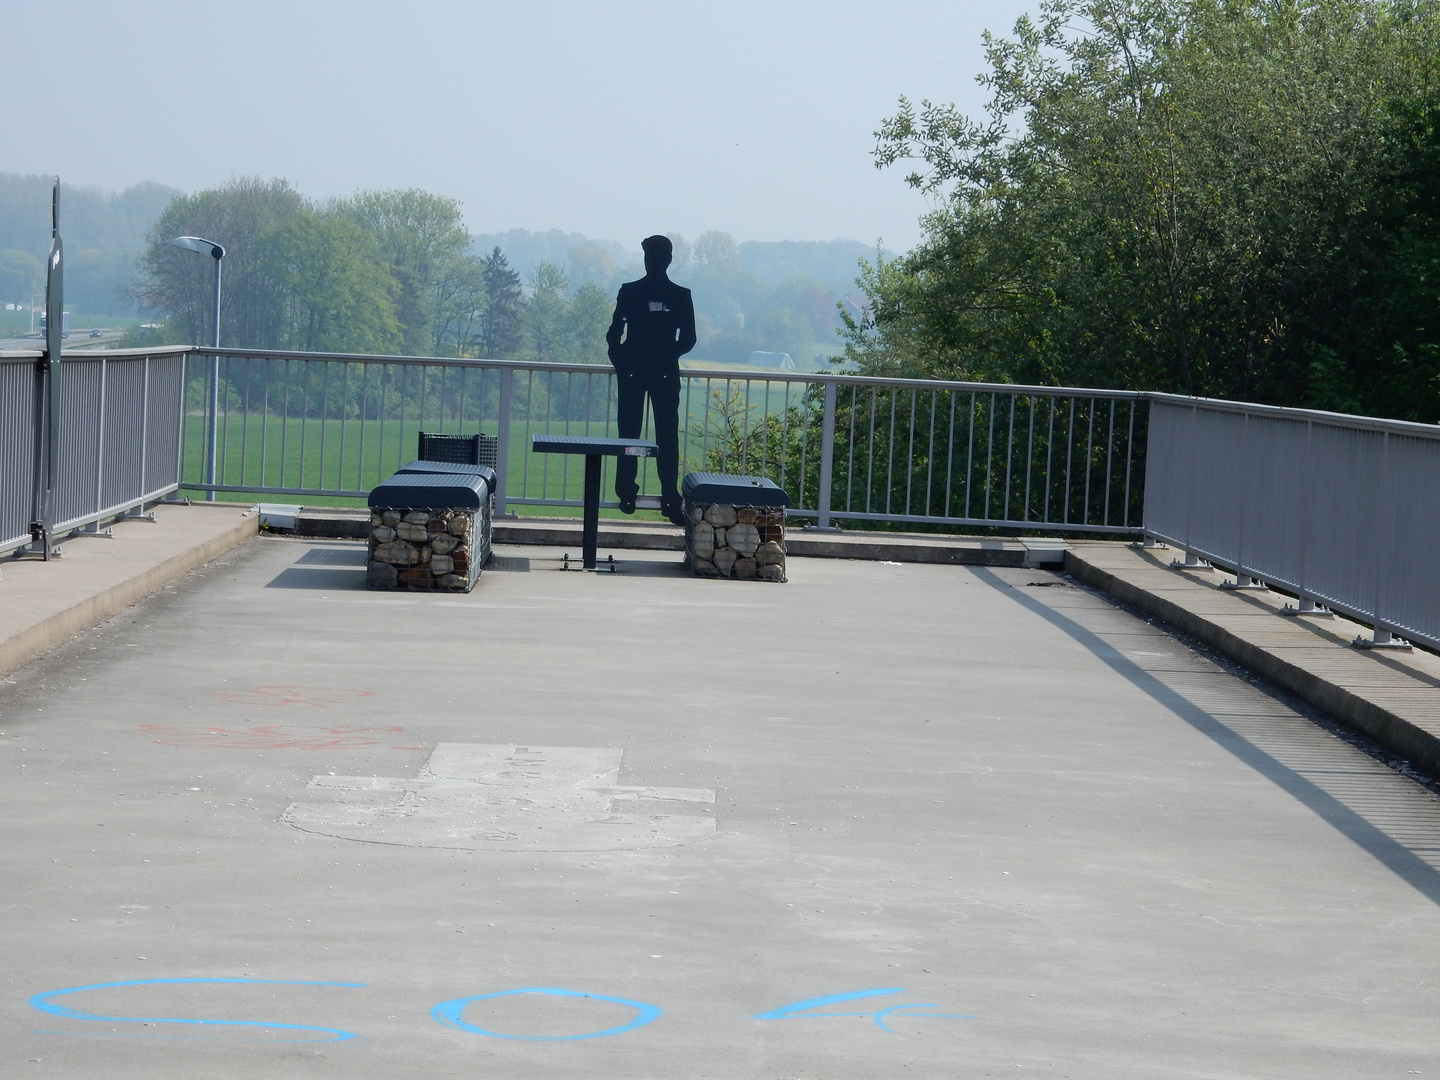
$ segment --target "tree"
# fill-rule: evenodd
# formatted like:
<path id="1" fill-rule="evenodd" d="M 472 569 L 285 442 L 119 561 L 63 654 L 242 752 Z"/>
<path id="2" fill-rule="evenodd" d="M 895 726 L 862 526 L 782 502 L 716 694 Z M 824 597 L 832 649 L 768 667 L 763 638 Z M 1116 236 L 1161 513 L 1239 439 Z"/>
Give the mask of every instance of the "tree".
<path id="1" fill-rule="evenodd" d="M 396 299 L 397 314 L 403 328 L 402 353 L 416 356 L 437 347 L 436 321 L 443 320 L 443 297 L 452 294 L 455 275 L 463 273 L 469 241 L 458 201 L 415 189 L 363 192 L 336 205 L 337 212 L 351 216 L 375 237 L 380 258 L 387 263 L 399 289 Z"/>
<path id="2" fill-rule="evenodd" d="M 1423 399 L 1400 404 L 1392 362 L 1399 324 L 1384 325 L 1375 282 L 1399 286 L 1400 219 L 1424 233 L 1435 220 L 1396 206 L 1404 145 L 1398 114 L 1431 96 L 1437 70 L 1437 8 L 1415 0 L 1047 0 L 1037 21 L 1021 18 L 1012 41 L 987 38 L 991 103 L 978 121 L 948 106 L 907 102 L 877 132 L 876 165 L 918 160 L 907 182 L 944 200 L 926 219 L 921 247 L 898 260 L 878 259 L 861 274 L 870 313 L 847 317 L 847 355 L 865 371 L 1174 390 L 1292 404 L 1375 408 L 1440 417 L 1440 383 Z M 1406 385 L 1428 385 L 1423 349 L 1407 348 Z"/>
<path id="3" fill-rule="evenodd" d="M 171 246 L 173 238 L 184 235 L 198 235 L 226 247 L 221 325 L 221 343 L 238 347 L 275 347 L 283 335 L 281 309 L 274 292 L 274 279 L 266 272 L 258 246 L 260 236 L 308 208 L 305 200 L 287 181 L 236 178 L 217 188 L 175 198 L 150 228 L 146 250 L 139 256 L 128 295 L 144 307 L 163 309 L 181 341 L 206 342 L 211 339 L 213 268 L 211 260 Z"/>
<path id="4" fill-rule="evenodd" d="M 609 364 L 605 335 L 610 324 L 615 302 L 607 291 L 594 282 L 586 282 L 580 286 L 569 300 L 565 314 L 565 330 L 571 356 L 574 362 L 592 364 Z"/>
<path id="5" fill-rule="evenodd" d="M 479 331 L 476 344 L 480 358 L 511 359 L 519 351 L 521 335 L 520 318 L 523 296 L 519 275 L 509 268 L 507 258 L 497 245 L 490 255 L 482 259 Z"/>
<path id="6" fill-rule="evenodd" d="M 565 323 L 569 282 L 564 270 L 555 263 L 541 262 L 531 274 L 530 293 L 523 309 L 521 321 L 528 357 L 536 361 L 563 362 L 569 361 L 571 351 Z"/>
<path id="7" fill-rule="evenodd" d="M 392 353 L 400 346 L 402 333 L 393 302 L 396 284 L 376 258 L 376 240 L 352 219 L 329 213 L 304 210 L 262 234 L 257 244 L 259 260 L 279 309 L 276 347 L 306 351 Z"/>
<path id="8" fill-rule="evenodd" d="M 33 294 L 43 288 L 44 264 L 32 254 L 21 250 L 9 249 L 0 251 L 0 302 L 30 306 Z"/>

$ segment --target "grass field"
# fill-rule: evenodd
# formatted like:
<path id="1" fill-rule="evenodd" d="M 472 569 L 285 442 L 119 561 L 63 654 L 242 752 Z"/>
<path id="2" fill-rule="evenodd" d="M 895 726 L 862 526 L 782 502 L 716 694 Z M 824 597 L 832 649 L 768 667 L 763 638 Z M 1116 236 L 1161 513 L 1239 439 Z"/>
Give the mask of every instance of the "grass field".
<path id="1" fill-rule="evenodd" d="M 261 488 L 368 491 L 417 456 L 419 431 L 459 434 L 454 421 L 301 419 L 249 414 L 224 417 L 217 436 L 217 483 L 244 489 L 216 494 L 219 499 L 239 499 L 251 492 L 257 501 L 349 506 L 365 506 L 365 498 L 329 495 L 264 493 Z M 531 434 L 613 435 L 613 426 L 603 422 L 559 421 L 525 423 L 521 421 L 511 424 L 507 492 L 511 498 L 582 499 L 584 464 L 581 456 L 534 454 L 530 449 Z M 200 482 L 204 475 L 205 416 L 193 411 L 186 416 L 181 474 L 185 481 Z M 682 433 L 680 474 L 705 468 L 705 440 L 700 423 L 692 423 L 690 432 Z M 643 495 L 660 495 L 652 460 L 641 461 L 639 478 Z M 579 515 L 578 507 L 520 506 L 515 509 L 528 515 Z M 606 459 L 601 497 L 612 498 L 614 460 Z M 203 498 L 203 491 L 182 487 L 181 494 Z M 487 434 L 496 434 L 494 421 L 480 426 Z M 657 513 L 641 511 L 639 516 L 658 519 Z M 474 423 L 465 425 L 466 435 L 477 430 Z"/>

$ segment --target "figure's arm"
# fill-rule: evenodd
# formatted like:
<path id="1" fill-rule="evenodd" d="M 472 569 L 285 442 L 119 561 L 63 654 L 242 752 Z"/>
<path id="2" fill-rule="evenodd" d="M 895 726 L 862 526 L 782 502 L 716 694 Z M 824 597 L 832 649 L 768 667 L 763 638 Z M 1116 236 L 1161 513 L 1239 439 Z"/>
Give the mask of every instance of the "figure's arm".
<path id="1" fill-rule="evenodd" d="M 617 296 L 617 301 L 610 326 L 607 331 L 605 337 L 607 344 L 607 353 L 612 363 L 621 352 L 622 336 L 626 327 L 625 302 L 625 288 L 623 284 Z"/>
<path id="2" fill-rule="evenodd" d="M 683 298 L 679 308 L 677 352 L 677 356 L 682 356 L 690 351 L 695 347 L 697 340 L 693 302 L 691 292 L 687 289 L 682 294 Z"/>

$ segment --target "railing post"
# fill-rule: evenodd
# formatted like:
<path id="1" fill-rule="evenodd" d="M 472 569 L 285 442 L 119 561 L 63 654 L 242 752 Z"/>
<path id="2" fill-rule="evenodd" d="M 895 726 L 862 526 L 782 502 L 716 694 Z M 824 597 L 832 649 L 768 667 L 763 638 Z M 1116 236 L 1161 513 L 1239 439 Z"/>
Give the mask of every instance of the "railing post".
<path id="1" fill-rule="evenodd" d="M 825 383 L 822 423 L 822 437 L 816 531 L 837 531 L 830 523 L 832 484 L 833 478 L 834 437 L 837 394 L 836 381 L 830 380 Z"/>
<path id="2" fill-rule="evenodd" d="M 500 384 L 498 410 L 495 512 L 497 517 L 510 517 L 507 506 L 511 416 L 514 370 L 504 366 L 499 373 Z"/>

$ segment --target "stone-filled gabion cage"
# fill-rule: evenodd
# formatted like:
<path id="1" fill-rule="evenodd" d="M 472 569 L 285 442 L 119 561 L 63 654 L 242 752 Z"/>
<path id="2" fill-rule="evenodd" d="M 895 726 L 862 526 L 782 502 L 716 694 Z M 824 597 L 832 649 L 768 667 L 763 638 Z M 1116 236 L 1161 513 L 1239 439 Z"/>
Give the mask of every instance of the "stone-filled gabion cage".
<path id="1" fill-rule="evenodd" d="M 764 478 L 693 472 L 685 477 L 682 487 L 686 524 L 686 567 L 692 575 L 704 577 L 786 582 L 786 558 L 784 524 L 786 493 Z"/>
<path id="2" fill-rule="evenodd" d="M 398 475 L 370 492 L 371 523 L 368 542 L 367 585 L 368 589 L 467 592 L 472 589 L 491 553 L 491 501 L 488 478 L 478 475 Z"/>

